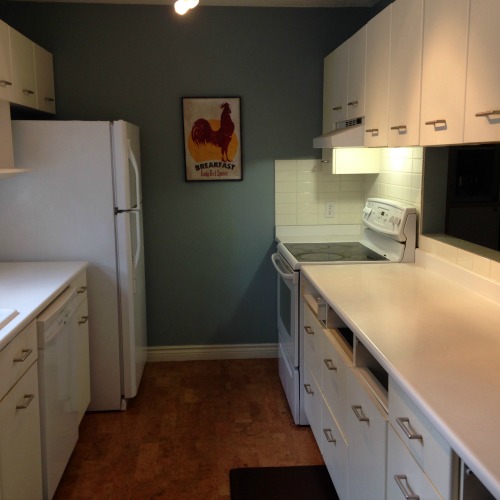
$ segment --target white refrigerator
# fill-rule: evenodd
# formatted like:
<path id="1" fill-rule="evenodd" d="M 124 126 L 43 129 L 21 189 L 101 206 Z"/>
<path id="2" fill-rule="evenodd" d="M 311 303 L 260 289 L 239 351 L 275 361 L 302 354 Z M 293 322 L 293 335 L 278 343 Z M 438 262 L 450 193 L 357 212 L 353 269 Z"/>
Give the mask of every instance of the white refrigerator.
<path id="1" fill-rule="evenodd" d="M 146 310 L 142 213 L 139 128 L 123 121 L 105 122 L 65 121 L 22 121 L 12 121 L 15 166 L 31 170 L 0 181 L 0 261 L 50 261 L 83 260 L 90 262 L 87 272 L 88 282 L 91 388 L 90 410 L 97 411 L 126 409 L 126 400 L 136 395 L 146 360 Z"/>

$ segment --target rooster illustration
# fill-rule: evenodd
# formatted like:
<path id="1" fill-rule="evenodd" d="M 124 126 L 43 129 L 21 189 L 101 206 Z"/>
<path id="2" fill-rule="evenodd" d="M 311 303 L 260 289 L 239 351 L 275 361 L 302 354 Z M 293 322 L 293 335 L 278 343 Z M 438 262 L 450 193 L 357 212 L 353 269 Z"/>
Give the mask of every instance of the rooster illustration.
<path id="1" fill-rule="evenodd" d="M 233 135 L 235 127 L 230 115 L 231 115 L 231 108 L 229 102 L 225 102 L 220 105 L 222 111 L 220 121 L 220 128 L 217 130 L 213 130 L 209 121 L 203 118 L 197 119 L 192 127 L 191 134 L 193 141 L 197 146 L 205 144 L 212 144 L 220 148 L 221 152 L 221 160 L 225 162 L 229 162 L 228 153 L 228 147 Z"/>

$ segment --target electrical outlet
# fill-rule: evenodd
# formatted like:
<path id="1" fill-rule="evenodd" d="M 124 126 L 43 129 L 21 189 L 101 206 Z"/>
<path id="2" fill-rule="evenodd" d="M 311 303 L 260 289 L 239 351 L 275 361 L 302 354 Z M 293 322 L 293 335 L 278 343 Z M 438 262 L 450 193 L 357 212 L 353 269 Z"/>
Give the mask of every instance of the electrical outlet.
<path id="1" fill-rule="evenodd" d="M 333 218 L 335 216 L 334 209 L 334 202 L 332 201 L 326 201 L 325 204 L 325 217 L 329 218 Z"/>

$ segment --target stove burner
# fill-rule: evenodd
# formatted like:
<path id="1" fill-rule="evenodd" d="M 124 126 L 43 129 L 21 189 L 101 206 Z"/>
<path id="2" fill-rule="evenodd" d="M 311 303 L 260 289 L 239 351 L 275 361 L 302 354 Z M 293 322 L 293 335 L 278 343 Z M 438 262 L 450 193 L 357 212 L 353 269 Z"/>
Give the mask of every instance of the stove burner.
<path id="1" fill-rule="evenodd" d="M 333 262 L 348 261 L 352 262 L 375 261 L 383 261 L 388 259 L 371 250 L 358 242 L 336 242 L 334 243 L 286 243 L 285 246 L 297 260 L 299 262 Z"/>

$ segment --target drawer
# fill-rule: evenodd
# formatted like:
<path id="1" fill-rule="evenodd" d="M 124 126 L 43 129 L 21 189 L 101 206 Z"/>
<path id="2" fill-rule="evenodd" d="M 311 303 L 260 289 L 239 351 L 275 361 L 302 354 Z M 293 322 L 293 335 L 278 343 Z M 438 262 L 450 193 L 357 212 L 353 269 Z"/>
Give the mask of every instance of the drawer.
<path id="1" fill-rule="evenodd" d="M 320 443 L 322 434 L 321 429 L 321 412 L 322 396 L 316 381 L 313 376 L 310 370 L 306 368 L 304 371 L 304 409 L 315 438 L 317 443 Z"/>
<path id="2" fill-rule="evenodd" d="M 321 414 L 322 416 L 322 433 L 320 447 L 323 458 L 336 489 L 338 495 L 341 500 L 348 498 L 348 448 L 347 443 L 327 403 L 323 397 Z"/>
<path id="3" fill-rule="evenodd" d="M 322 361 L 321 365 L 322 371 L 323 394 L 326 401 L 332 412 L 337 420 L 341 430 L 345 433 L 347 429 L 347 414 L 348 408 L 347 385 L 347 379 L 349 368 L 352 364 L 329 331 L 325 331 L 322 338 L 323 342 L 322 347 Z"/>
<path id="4" fill-rule="evenodd" d="M 21 332 L 8 344 L 0 352 L 0 399 L 2 399 L 11 388 L 29 368 L 38 357 L 37 344 L 36 323 L 33 322 Z"/>
<path id="5" fill-rule="evenodd" d="M 389 426 L 388 435 L 387 497 L 387 500 L 401 500 L 405 498 L 412 498 L 411 495 L 418 495 L 419 500 L 442 500 L 442 497 L 434 487 L 431 482 L 414 459 L 409 451 L 391 426 Z"/>
<path id="6" fill-rule="evenodd" d="M 305 305 L 304 306 L 303 338 L 304 340 L 304 360 L 305 366 L 311 370 L 320 388 L 322 385 L 321 377 L 322 371 L 321 367 L 322 359 L 322 355 L 321 351 L 322 347 L 322 341 L 323 331 L 322 324 L 317 319 L 309 307 Z"/>
<path id="7" fill-rule="evenodd" d="M 87 285 L 86 272 L 82 271 L 70 284 L 77 290 L 77 299 L 79 304 L 87 298 Z"/>
<path id="8" fill-rule="evenodd" d="M 389 378 L 389 419 L 391 424 L 416 461 L 430 479 L 443 498 L 451 498 L 458 478 L 458 460 L 448 444 L 417 407 L 408 397 L 397 383 Z"/>

